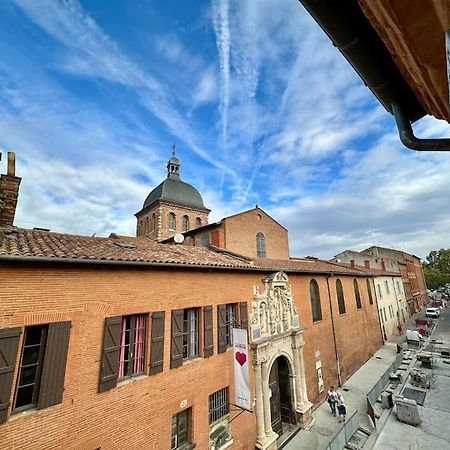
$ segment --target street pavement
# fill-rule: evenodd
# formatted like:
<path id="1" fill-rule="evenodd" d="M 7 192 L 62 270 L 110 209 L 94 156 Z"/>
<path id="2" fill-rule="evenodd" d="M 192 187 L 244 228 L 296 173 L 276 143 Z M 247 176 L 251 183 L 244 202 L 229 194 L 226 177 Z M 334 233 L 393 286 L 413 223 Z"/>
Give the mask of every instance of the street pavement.
<path id="1" fill-rule="evenodd" d="M 376 450 L 425 450 L 450 449 L 450 363 L 450 358 L 442 358 L 439 353 L 443 350 L 450 350 L 450 308 L 446 308 L 439 319 L 429 341 L 425 347 L 427 351 L 433 351 L 433 365 L 431 369 L 423 368 L 420 362 L 416 363 L 415 368 L 426 374 L 431 382 L 430 389 L 421 389 L 406 383 L 406 387 L 427 392 L 423 406 L 419 406 L 419 413 L 422 419 L 422 423 L 416 427 L 398 421 L 395 411 L 395 407 L 389 412 L 384 425 L 380 430 L 372 435 L 370 441 L 364 448 L 372 448 Z"/>
<path id="2" fill-rule="evenodd" d="M 391 365 L 397 356 L 397 345 L 405 341 L 405 335 L 400 336 L 394 336 L 359 369 L 345 382 L 341 389 L 347 406 L 347 420 L 358 409 L 359 425 L 371 433 L 369 440 L 370 445 L 363 448 L 371 448 L 376 439 L 381 436 L 381 432 L 374 427 L 367 413 L 367 394 Z M 283 448 L 289 450 L 325 450 L 344 425 L 331 415 L 329 405 L 325 402 L 316 408 L 313 414 L 315 421 L 314 425 L 308 430 L 302 430 L 293 437 Z M 415 329 L 415 319 L 425 317 L 424 312 L 419 312 L 409 319 L 403 329 Z M 448 324 L 444 319 L 439 319 L 438 326 L 435 330 L 436 336 L 442 339 L 440 329 L 444 330 Z M 434 449 L 450 449 L 450 445 L 446 447 L 441 446 Z M 385 416 L 389 415 L 389 411 L 385 410 Z M 376 447 L 380 448 L 396 448 L 398 447 Z M 402 446 L 398 448 L 404 449 L 409 447 Z M 446 311 L 450 314 L 450 308 Z"/>

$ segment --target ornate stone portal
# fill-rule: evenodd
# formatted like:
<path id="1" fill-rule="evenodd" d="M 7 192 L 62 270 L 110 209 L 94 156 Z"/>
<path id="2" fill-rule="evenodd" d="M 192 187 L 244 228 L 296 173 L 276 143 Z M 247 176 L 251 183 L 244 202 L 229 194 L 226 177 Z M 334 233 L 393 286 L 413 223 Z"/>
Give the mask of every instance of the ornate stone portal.
<path id="1" fill-rule="evenodd" d="M 277 358 L 281 356 L 285 358 L 289 367 L 289 372 L 291 408 L 295 415 L 294 421 L 302 428 L 308 428 L 313 422 L 311 411 L 312 405 L 308 400 L 303 355 L 303 331 L 300 327 L 298 314 L 288 282 L 288 276 L 283 272 L 278 272 L 267 276 L 264 280 L 264 292 L 260 294 L 258 286 L 254 286 L 254 297 L 250 319 L 250 345 L 253 355 L 253 366 L 255 389 L 255 403 L 257 434 L 256 447 L 260 449 L 276 449 L 278 434 L 272 430 L 271 399 L 272 392 L 269 387 L 269 380 L 272 367 Z"/>

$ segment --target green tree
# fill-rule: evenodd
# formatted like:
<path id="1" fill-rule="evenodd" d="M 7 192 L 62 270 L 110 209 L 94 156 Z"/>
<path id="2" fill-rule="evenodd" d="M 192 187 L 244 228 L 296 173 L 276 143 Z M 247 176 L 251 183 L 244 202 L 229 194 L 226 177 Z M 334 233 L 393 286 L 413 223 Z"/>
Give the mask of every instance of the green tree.
<path id="1" fill-rule="evenodd" d="M 450 249 L 432 250 L 427 257 L 423 267 L 426 282 L 429 289 L 435 289 L 447 283 L 450 283 Z"/>

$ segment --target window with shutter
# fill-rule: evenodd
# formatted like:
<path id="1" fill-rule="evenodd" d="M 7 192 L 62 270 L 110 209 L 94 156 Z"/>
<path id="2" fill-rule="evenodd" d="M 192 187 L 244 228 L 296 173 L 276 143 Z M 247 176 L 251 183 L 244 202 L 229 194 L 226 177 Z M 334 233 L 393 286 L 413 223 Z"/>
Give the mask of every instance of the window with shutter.
<path id="1" fill-rule="evenodd" d="M 203 306 L 204 330 L 204 351 L 203 356 L 206 357 L 213 355 L 213 324 L 212 310 L 212 306 Z"/>
<path id="2" fill-rule="evenodd" d="M 218 305 L 218 353 L 225 352 L 227 347 L 227 305 Z"/>
<path id="3" fill-rule="evenodd" d="M 114 388 L 117 384 L 117 376 L 119 360 L 119 341 L 122 317 L 118 316 L 119 317 L 109 317 L 105 319 L 105 323 L 101 361 L 101 367 L 98 391 L 103 392 Z"/>
<path id="4" fill-rule="evenodd" d="M 184 309 L 172 310 L 171 323 L 171 360 L 170 367 L 175 368 L 181 366 L 183 361 L 183 325 Z"/>
<path id="5" fill-rule="evenodd" d="M 6 422 L 9 404 L 17 355 L 21 330 L 20 328 L 0 329 L 0 423 Z"/>
<path id="6" fill-rule="evenodd" d="M 248 329 L 248 315 L 247 302 L 241 302 L 239 303 L 240 321 L 240 328 L 244 329 Z"/>
<path id="7" fill-rule="evenodd" d="M 70 321 L 53 323 L 48 325 L 47 338 L 42 372 L 41 383 L 37 408 L 41 409 L 58 404 L 62 402 L 69 341 L 71 325 Z"/>
<path id="8" fill-rule="evenodd" d="M 162 311 L 152 313 L 152 323 L 151 340 L 150 363 L 150 373 L 151 375 L 159 373 L 163 371 L 164 347 L 164 333 L 165 313 L 166 312 Z"/>

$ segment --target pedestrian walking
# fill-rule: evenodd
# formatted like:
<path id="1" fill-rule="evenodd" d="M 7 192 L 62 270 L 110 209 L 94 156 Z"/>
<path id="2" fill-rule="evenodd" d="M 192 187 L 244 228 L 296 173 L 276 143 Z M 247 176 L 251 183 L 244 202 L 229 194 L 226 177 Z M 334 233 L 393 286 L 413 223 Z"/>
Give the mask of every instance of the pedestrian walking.
<path id="1" fill-rule="evenodd" d="M 327 393 L 327 399 L 326 399 L 330 407 L 331 412 L 335 418 L 336 414 L 336 406 L 338 401 L 338 397 L 336 392 L 334 386 L 330 386 L 330 387 Z"/>
<path id="2" fill-rule="evenodd" d="M 346 408 L 343 396 L 342 395 L 339 391 L 337 394 L 337 405 L 339 416 L 339 422 L 341 422 L 341 417 L 343 422 L 344 420 L 345 422 L 346 414 Z"/>

